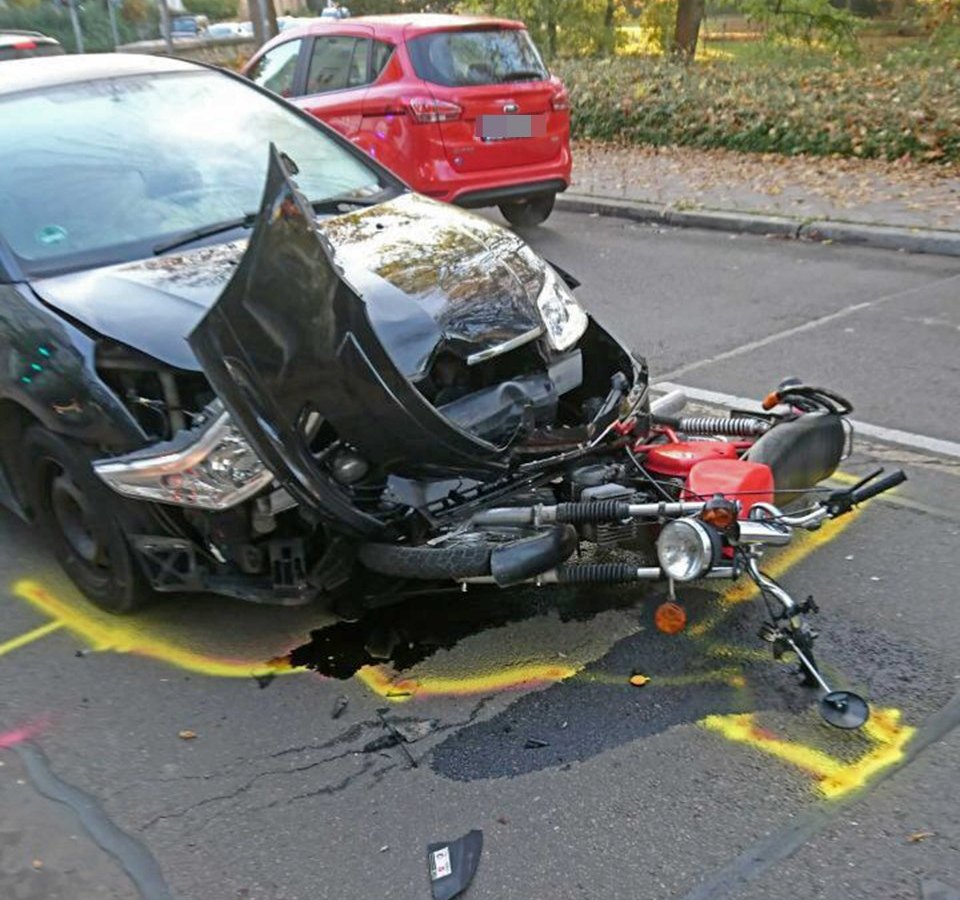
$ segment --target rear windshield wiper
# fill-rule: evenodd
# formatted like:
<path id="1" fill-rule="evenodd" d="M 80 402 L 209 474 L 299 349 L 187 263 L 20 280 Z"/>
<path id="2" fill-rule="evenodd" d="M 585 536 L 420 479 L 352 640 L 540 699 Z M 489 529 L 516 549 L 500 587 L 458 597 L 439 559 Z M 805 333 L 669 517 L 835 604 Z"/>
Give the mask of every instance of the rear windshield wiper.
<path id="1" fill-rule="evenodd" d="M 501 82 L 521 80 L 545 80 L 546 77 L 543 71 L 531 69 L 520 69 L 505 73 L 501 78 Z"/>
<path id="2" fill-rule="evenodd" d="M 253 226 L 257 217 L 257 213 L 247 213 L 241 218 L 214 223 L 184 232 L 169 241 L 156 245 L 153 249 L 154 255 L 159 255 L 181 247 L 203 238 L 212 236 L 240 228 L 249 228 Z"/>

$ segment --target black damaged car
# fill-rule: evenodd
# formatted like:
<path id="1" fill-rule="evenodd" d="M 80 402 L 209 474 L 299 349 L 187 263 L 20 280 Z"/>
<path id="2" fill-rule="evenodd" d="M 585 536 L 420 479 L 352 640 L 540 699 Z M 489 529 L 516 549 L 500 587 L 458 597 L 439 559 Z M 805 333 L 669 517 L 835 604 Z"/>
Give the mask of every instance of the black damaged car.
<path id="1" fill-rule="evenodd" d="M 582 312 L 564 278 L 510 232 L 475 216 L 421 197 L 319 122 L 233 75 L 180 61 L 118 54 L 10 63 L 0 86 L 0 499 L 39 528 L 65 570 L 92 601 L 114 612 L 131 611 L 159 591 L 212 591 L 258 602 L 299 603 L 342 585 L 359 569 L 401 587 L 405 578 L 488 574 L 491 543 L 472 534 L 443 547 L 426 543 L 444 532 L 464 533 L 464 516 L 503 497 L 531 497 L 557 473 L 536 461 L 561 456 L 583 440 L 589 419 L 629 401 L 638 410 L 646 404 L 644 369 Z M 548 555 L 555 563 L 572 552 L 570 533 L 550 533 Z M 385 565 L 388 547 L 424 552 Z"/>

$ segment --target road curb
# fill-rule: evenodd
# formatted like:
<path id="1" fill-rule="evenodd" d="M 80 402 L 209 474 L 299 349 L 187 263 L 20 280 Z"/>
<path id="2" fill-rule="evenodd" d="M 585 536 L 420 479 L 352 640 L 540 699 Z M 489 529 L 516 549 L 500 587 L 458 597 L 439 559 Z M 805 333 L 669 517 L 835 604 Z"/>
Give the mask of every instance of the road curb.
<path id="1" fill-rule="evenodd" d="M 670 226 L 724 231 L 733 233 L 783 237 L 826 243 L 847 244 L 907 252 L 960 257 L 960 232 L 918 228 L 911 228 L 820 220 L 811 221 L 731 211 L 697 210 L 679 210 L 642 202 L 572 193 L 557 196 L 557 208 L 563 211 L 576 212 L 623 218 L 633 221 Z"/>

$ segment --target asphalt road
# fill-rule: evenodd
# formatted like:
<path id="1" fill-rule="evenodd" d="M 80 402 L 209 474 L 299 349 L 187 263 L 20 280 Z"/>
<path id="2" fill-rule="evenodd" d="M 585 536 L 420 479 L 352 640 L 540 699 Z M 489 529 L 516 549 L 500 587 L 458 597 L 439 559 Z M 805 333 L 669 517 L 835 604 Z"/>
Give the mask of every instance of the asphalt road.
<path id="1" fill-rule="evenodd" d="M 691 625 L 683 636 L 666 637 L 650 626 L 657 595 L 648 589 L 441 595 L 338 624 L 321 609 L 265 609 L 209 598 L 177 599 L 134 619 L 114 619 L 86 607 L 24 526 L 0 515 L 0 749 L 0 817 L 0 898 L 15 900 L 134 898 L 197 900 L 415 900 L 430 897 L 425 846 L 482 828 L 486 843 L 469 898 L 832 898 L 921 898 L 960 896 L 959 700 L 960 459 L 873 441 L 844 464 L 845 473 L 865 472 L 876 460 L 906 464 L 912 479 L 895 495 L 797 545 L 771 564 L 787 586 L 820 602 L 818 653 L 830 678 L 868 694 L 875 712 L 867 732 L 842 734 L 819 723 L 812 697 L 766 656 L 755 636 L 760 610 L 735 592 L 688 590 Z M 582 299 L 650 360 L 654 378 L 740 397 L 761 397 L 786 373 L 834 386 L 854 399 L 857 418 L 874 426 L 960 442 L 960 261 L 657 228 L 560 213 L 528 237 L 541 252 L 582 279 Z M 335 678 L 304 671 L 265 678 L 269 660 L 299 646 Z M 385 733 L 378 709 L 410 739 L 404 747 L 375 748 Z M 650 677 L 644 688 L 628 684 L 635 671 Z"/>

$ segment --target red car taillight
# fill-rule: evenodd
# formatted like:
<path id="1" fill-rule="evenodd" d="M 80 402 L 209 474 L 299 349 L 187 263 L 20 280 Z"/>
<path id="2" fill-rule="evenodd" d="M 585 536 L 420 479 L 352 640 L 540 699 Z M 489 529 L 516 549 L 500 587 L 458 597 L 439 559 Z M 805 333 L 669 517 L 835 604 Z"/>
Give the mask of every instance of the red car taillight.
<path id="1" fill-rule="evenodd" d="M 413 119 L 419 123 L 427 123 L 456 121 L 461 117 L 463 110 L 458 104 L 448 101 L 440 100 L 430 97 L 414 97 L 407 101 Z"/>
<path id="2" fill-rule="evenodd" d="M 555 92 L 551 98 L 551 106 L 554 111 L 565 111 L 570 109 L 570 103 L 569 96 L 565 88 L 561 86 Z"/>

